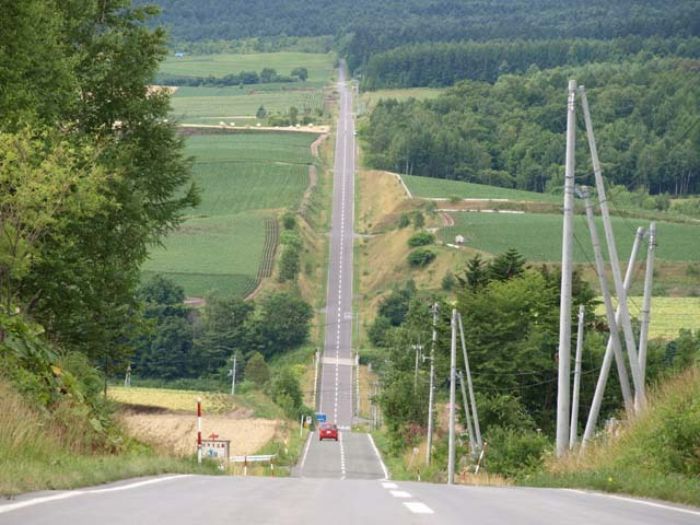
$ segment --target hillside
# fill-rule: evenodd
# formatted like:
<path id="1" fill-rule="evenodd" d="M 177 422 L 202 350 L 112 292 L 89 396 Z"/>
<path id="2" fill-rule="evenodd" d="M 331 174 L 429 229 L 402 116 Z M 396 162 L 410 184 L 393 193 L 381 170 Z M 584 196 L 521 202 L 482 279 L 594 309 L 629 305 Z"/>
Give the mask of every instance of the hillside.
<path id="1" fill-rule="evenodd" d="M 546 467 L 547 473 L 537 475 L 523 482 L 529 485 L 575 487 L 630 494 L 667 500 L 700 506 L 700 370 L 697 366 L 660 385 L 655 392 L 648 411 L 617 431 L 617 435 L 601 434 L 596 442 L 587 448 L 582 455 L 574 454 L 561 461 L 550 460 Z"/>

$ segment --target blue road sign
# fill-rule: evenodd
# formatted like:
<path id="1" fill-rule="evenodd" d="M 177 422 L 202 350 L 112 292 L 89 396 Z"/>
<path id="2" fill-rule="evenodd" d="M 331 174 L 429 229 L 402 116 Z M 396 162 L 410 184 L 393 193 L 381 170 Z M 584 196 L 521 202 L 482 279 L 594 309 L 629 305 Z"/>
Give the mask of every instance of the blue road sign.
<path id="1" fill-rule="evenodd" d="M 325 413 L 316 413 L 315 415 L 317 423 L 323 423 L 327 421 L 327 417 Z"/>

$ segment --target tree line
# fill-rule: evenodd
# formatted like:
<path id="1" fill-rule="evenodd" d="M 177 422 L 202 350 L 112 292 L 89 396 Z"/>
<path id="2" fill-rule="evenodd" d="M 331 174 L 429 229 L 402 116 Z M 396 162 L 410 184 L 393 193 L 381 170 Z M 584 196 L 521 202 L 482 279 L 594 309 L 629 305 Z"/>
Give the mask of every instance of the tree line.
<path id="1" fill-rule="evenodd" d="M 278 74 L 274 68 L 263 68 L 259 74 L 254 71 L 243 71 L 239 73 L 233 73 L 218 77 L 212 75 L 204 77 L 200 76 L 165 74 L 161 73 L 156 76 L 155 83 L 162 85 L 199 87 L 197 86 L 216 87 L 234 86 L 255 84 L 305 82 L 308 78 L 308 70 L 304 67 L 293 68 L 290 75 L 284 75 Z"/>
<path id="2" fill-rule="evenodd" d="M 360 133 L 365 142 L 367 164 L 375 168 L 431 177 L 461 180 L 541 192 L 558 190 L 563 184 L 566 86 L 569 78 L 575 78 L 587 88 L 600 154 L 608 181 L 632 190 L 644 189 L 653 194 L 687 195 L 700 192 L 700 109 L 696 101 L 700 99 L 700 86 L 697 81 L 698 61 L 689 59 L 656 59 L 652 61 L 592 64 L 541 71 L 534 69 L 523 75 L 503 75 L 493 84 L 463 80 L 436 99 L 423 101 L 411 100 L 400 102 L 391 99 L 378 102 Z M 589 157 L 583 124 L 580 117 L 576 156 L 582 159 Z M 592 183 L 589 162 L 579 162 L 576 174 L 581 183 Z"/>
<path id="3" fill-rule="evenodd" d="M 362 88 L 367 90 L 424 86 L 439 87 L 450 86 L 460 80 L 467 79 L 494 83 L 501 74 L 522 74 L 533 68 L 548 69 L 560 66 L 578 66 L 594 62 L 616 62 L 631 58 L 678 56 L 688 58 L 700 58 L 700 38 L 678 38 L 662 39 L 657 37 L 645 39 L 637 36 L 609 40 L 572 39 L 545 40 L 518 40 L 482 42 L 424 43 L 398 47 L 385 52 L 374 54 L 362 70 Z"/>

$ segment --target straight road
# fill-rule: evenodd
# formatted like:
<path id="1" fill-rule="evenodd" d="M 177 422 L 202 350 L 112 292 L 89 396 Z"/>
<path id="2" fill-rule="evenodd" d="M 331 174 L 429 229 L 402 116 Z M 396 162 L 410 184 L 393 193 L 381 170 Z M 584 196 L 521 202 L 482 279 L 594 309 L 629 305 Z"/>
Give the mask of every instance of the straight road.
<path id="1" fill-rule="evenodd" d="M 470 487 L 370 480 L 353 480 L 180 476 L 139 482 L 133 487 L 124 483 L 96 489 L 21 496 L 13 501 L 0 502 L 0 525 L 90 525 L 97 523 L 108 525 L 141 525 L 162 524 L 174 525 L 200 523 L 211 525 L 225 524 L 326 525 L 329 521 L 335 525 L 400 523 L 448 525 L 464 523 L 538 525 L 558 524 L 579 525 L 637 525 L 641 524 L 696 525 L 700 520 L 700 510 L 592 493 L 552 489 Z"/>
<path id="2" fill-rule="evenodd" d="M 369 435 L 350 432 L 354 415 L 352 340 L 353 248 L 355 149 L 354 124 L 352 112 L 352 90 L 346 81 L 344 63 L 340 64 L 337 88 L 339 99 L 339 112 L 336 137 L 327 296 L 325 345 L 322 356 L 321 381 L 318 410 L 327 415 L 329 421 L 337 424 L 340 429 L 340 442 L 319 442 L 316 434 L 309 436 L 301 462 L 295 473 L 299 477 L 353 479 L 383 479 L 389 476 Z"/>
<path id="3" fill-rule="evenodd" d="M 322 360 L 319 411 L 326 413 L 329 421 L 335 423 L 342 429 L 350 429 L 353 417 L 352 317 L 353 241 L 355 148 L 354 133 L 354 122 L 352 116 L 352 94 L 346 83 L 344 67 L 341 63 L 337 88 L 340 97 L 336 141 L 330 239 L 326 310 L 326 334 Z"/>

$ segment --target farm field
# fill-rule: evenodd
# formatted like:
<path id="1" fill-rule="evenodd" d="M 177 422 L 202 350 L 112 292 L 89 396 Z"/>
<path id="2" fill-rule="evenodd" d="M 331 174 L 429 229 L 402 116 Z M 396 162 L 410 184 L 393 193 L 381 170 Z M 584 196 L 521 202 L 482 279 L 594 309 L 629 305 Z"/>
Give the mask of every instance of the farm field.
<path id="1" fill-rule="evenodd" d="M 281 210 L 298 206 L 308 183 L 308 167 L 312 160 L 310 145 L 316 138 L 315 134 L 297 133 L 251 132 L 192 136 L 187 139 L 186 153 L 194 158 L 193 179 L 200 189 L 201 203 L 198 208 L 191 211 L 183 224 L 166 238 L 163 246 L 153 250 L 143 269 L 144 279 L 159 272 L 183 286 L 188 296 L 203 296 L 212 290 L 244 297 L 254 289 L 265 246 L 265 221 Z"/>
<path id="2" fill-rule="evenodd" d="M 192 76 L 210 76 L 220 77 L 233 73 L 238 73 L 242 71 L 255 71 L 259 73 L 263 68 L 271 68 L 276 70 L 278 74 L 287 75 L 296 67 L 303 67 L 307 68 L 309 75 L 307 82 L 318 82 L 325 83 L 330 76 L 335 60 L 335 56 L 331 54 L 292 52 L 275 52 L 269 53 L 233 54 L 231 53 L 202 55 L 187 55 L 181 58 L 170 55 L 161 65 L 160 72 L 164 74 Z"/>
<path id="3" fill-rule="evenodd" d="M 239 126 L 254 125 L 258 122 L 254 118 L 259 107 L 264 106 L 268 113 L 286 113 L 292 105 L 296 107 L 303 113 L 305 109 L 315 117 L 324 111 L 324 89 L 333 75 L 335 57 L 331 54 L 280 52 L 276 53 L 196 55 L 181 58 L 169 57 L 161 67 L 161 74 L 196 76 L 222 76 L 243 71 L 259 71 L 266 67 L 275 69 L 279 74 L 287 75 L 296 67 L 307 67 L 309 76 L 306 82 L 255 84 L 242 86 L 212 87 L 179 87 L 172 99 L 172 116 L 181 123 L 218 124 L 221 120 Z"/>
<path id="4" fill-rule="evenodd" d="M 456 235 L 461 234 L 466 238 L 465 246 L 493 254 L 500 254 L 511 248 L 515 248 L 530 261 L 536 262 L 557 261 L 561 260 L 561 237 L 562 219 L 560 215 L 527 213 L 523 214 L 501 213 L 454 213 L 455 226 L 440 229 L 440 236 L 444 242 L 453 242 Z M 679 262 L 690 262 L 700 260 L 700 243 L 696 242 L 700 235 L 700 225 L 681 224 L 658 222 L 656 258 L 660 260 Z M 593 253 L 584 215 L 576 215 L 574 219 L 574 262 L 585 263 L 593 261 Z M 630 252 L 637 226 L 646 225 L 645 221 L 613 217 L 613 227 L 615 231 L 620 257 L 624 260 Z M 599 236 L 603 236 L 602 221 L 597 217 Z"/>
<path id="5" fill-rule="evenodd" d="M 361 94 L 359 101 L 362 103 L 364 112 L 368 112 L 372 110 L 381 99 L 394 99 L 401 101 L 413 98 L 421 100 L 432 99 L 437 97 L 446 90 L 442 88 L 427 88 L 421 87 L 419 88 L 391 89 L 387 89 L 372 91 L 366 91 Z"/>
<path id="6" fill-rule="evenodd" d="M 649 338 L 673 338 L 677 337 L 680 329 L 687 329 L 700 330 L 700 297 L 652 297 L 651 314 L 651 320 L 649 328 Z M 643 298 L 638 296 L 630 296 L 628 302 L 631 315 L 638 319 L 640 315 Z M 605 315 L 605 307 L 601 303 L 595 312 L 599 315 Z"/>
<path id="7" fill-rule="evenodd" d="M 221 439 L 231 440 L 231 451 L 232 455 L 253 454 L 263 447 L 275 436 L 280 420 L 255 417 L 255 412 L 249 407 L 250 403 L 238 396 L 193 391 L 132 387 L 128 388 L 111 386 L 108 390 L 108 397 L 124 406 L 120 414 L 120 419 L 130 434 L 140 440 L 152 445 L 162 452 L 179 456 L 187 456 L 195 453 L 196 433 L 196 403 L 198 398 L 202 399 L 203 419 L 202 431 L 205 436 L 213 432 L 218 433 Z"/>
<path id="8" fill-rule="evenodd" d="M 465 182 L 427 177 L 402 175 L 403 180 L 413 195 L 420 198 L 450 198 L 454 197 L 480 199 L 506 199 L 523 201 L 550 202 L 562 202 L 562 197 L 558 195 L 540 193 Z"/>

